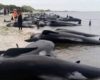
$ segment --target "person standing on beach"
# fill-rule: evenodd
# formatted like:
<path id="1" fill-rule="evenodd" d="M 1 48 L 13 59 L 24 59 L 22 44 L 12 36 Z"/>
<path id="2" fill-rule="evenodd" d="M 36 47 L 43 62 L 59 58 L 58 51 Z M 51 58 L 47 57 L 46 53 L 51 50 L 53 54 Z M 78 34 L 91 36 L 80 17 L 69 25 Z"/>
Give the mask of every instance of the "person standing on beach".
<path id="1" fill-rule="evenodd" d="M 4 15 L 6 15 L 7 14 L 7 10 L 5 6 L 4 11 Z"/>
<path id="2" fill-rule="evenodd" d="M 17 11 L 18 15 L 18 22 L 17 20 L 18 24 L 19 30 L 22 30 L 22 22 L 23 22 L 22 18 L 22 14 L 20 10 Z"/>

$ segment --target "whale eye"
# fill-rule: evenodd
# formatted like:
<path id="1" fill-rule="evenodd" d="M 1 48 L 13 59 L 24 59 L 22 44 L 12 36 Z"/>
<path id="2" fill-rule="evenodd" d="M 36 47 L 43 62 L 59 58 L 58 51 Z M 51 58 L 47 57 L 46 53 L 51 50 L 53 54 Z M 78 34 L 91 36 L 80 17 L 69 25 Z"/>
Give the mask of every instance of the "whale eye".
<path id="1" fill-rule="evenodd" d="M 79 59 L 78 61 L 75 62 L 79 64 L 80 62 L 80 61 Z"/>

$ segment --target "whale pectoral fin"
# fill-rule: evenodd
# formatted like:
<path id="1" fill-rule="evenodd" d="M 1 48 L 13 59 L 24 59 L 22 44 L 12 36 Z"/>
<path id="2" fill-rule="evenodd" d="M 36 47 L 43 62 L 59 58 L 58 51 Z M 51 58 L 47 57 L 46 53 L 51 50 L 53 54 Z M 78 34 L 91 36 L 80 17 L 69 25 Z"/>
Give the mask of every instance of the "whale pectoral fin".
<path id="1" fill-rule="evenodd" d="M 71 72 L 68 77 L 68 79 L 73 80 L 83 80 L 87 79 L 83 74 L 77 71 L 73 71 L 75 72 Z"/>
<path id="2" fill-rule="evenodd" d="M 48 30 L 46 30 L 42 32 L 43 35 L 54 34 L 60 34 L 57 32 L 52 31 Z"/>
<path id="3" fill-rule="evenodd" d="M 46 56 L 46 51 L 44 50 L 42 51 L 41 52 L 40 50 L 39 55 L 44 56 Z"/>
<path id="4" fill-rule="evenodd" d="M 27 42 L 32 42 L 34 40 L 31 38 L 29 39 L 24 40 Z"/>
<path id="5" fill-rule="evenodd" d="M 69 72 L 71 73 L 67 73 L 65 78 L 69 80 L 73 79 L 70 77 L 74 75 L 73 72 Z"/>

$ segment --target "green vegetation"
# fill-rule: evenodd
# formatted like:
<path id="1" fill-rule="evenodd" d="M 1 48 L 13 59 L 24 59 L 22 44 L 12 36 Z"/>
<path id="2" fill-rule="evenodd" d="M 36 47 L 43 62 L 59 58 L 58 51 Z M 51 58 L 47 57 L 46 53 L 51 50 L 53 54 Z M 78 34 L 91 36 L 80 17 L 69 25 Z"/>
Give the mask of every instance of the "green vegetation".
<path id="1" fill-rule="evenodd" d="M 35 10 L 35 9 L 29 6 L 24 5 L 24 6 L 21 7 L 22 11 L 25 12 L 29 12 L 30 11 L 31 12 Z"/>
<path id="2" fill-rule="evenodd" d="M 21 7 L 14 5 L 6 5 L 0 4 L 0 10 L 4 8 L 6 8 L 10 10 L 11 13 L 13 10 L 14 9 L 21 9 L 23 13 L 24 12 L 33 12 L 31 11 L 36 10 L 30 6 L 27 6 L 25 5 Z"/>
<path id="3" fill-rule="evenodd" d="M 6 5 L 0 4 L 0 10 L 4 8 L 10 9 L 9 10 L 11 13 L 13 10 L 14 9 L 19 9 L 23 12 L 27 12 L 40 11 L 38 12 L 50 11 L 48 8 L 48 10 L 38 9 L 37 10 L 33 8 L 30 6 L 24 5 L 21 7 L 14 5 Z"/>
<path id="4" fill-rule="evenodd" d="M 4 5 L 2 4 L 0 4 L 0 9 L 4 8 Z"/>

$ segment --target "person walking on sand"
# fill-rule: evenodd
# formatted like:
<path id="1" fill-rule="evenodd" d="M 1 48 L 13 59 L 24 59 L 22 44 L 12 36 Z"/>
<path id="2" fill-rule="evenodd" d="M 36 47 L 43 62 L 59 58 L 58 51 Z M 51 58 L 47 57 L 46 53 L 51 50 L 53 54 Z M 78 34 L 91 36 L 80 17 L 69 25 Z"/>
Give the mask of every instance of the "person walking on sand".
<path id="1" fill-rule="evenodd" d="M 17 11 L 18 15 L 18 22 L 17 20 L 18 24 L 19 30 L 22 30 L 22 22 L 23 22 L 22 18 L 22 14 L 20 10 Z"/>

